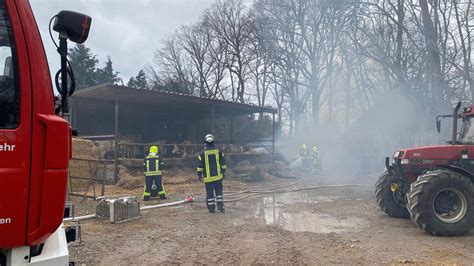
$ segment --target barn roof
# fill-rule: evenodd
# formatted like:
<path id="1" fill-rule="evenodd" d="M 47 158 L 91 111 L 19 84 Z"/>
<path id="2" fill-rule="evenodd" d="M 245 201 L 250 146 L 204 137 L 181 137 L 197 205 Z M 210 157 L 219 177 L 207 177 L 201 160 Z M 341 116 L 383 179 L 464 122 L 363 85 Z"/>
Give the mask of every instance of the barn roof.
<path id="1" fill-rule="evenodd" d="M 77 91 L 72 98 L 74 102 L 87 102 L 88 104 L 115 103 L 116 99 L 121 106 L 121 112 L 123 107 L 132 109 L 136 106 L 145 107 L 165 116 L 181 118 L 191 118 L 200 119 L 209 118 L 213 111 L 215 117 L 227 117 L 257 113 L 270 113 L 274 114 L 278 111 L 271 107 L 262 107 L 249 104 L 245 104 L 222 100 L 206 98 L 176 93 L 160 91 L 137 89 L 125 86 L 104 84 Z"/>

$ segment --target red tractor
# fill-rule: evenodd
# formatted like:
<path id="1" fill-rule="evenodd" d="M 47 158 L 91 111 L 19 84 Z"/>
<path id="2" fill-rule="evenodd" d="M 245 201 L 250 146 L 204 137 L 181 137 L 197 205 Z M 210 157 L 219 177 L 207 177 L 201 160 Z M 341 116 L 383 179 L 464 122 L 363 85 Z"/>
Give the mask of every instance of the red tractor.
<path id="1" fill-rule="evenodd" d="M 61 98 L 61 106 L 55 110 L 53 90 L 47 60 L 39 32 L 30 6 L 27 0 L 0 0 L 0 226 L 0 265 L 67 265 L 69 261 L 67 241 L 72 240 L 75 228 L 63 228 L 62 223 L 65 213 L 69 161 L 72 143 L 71 135 L 72 131 L 66 119 L 68 115 L 67 97 L 73 93 L 74 79 L 71 68 L 67 66 L 67 39 L 81 44 L 87 37 L 91 21 L 90 17 L 70 11 L 62 11 L 54 17 L 53 29 L 59 32 L 59 42 L 58 51 L 61 56 L 61 68 L 56 77 L 56 82 Z M 55 111 L 61 113 L 63 117 L 56 115 Z"/>
<path id="2" fill-rule="evenodd" d="M 390 216 L 400 218 L 410 218 L 423 230 L 437 236 L 458 236 L 468 234 L 474 225 L 474 107 L 465 108 L 460 115 L 459 111 L 461 104 L 457 103 L 452 115 L 445 115 L 437 116 L 436 123 L 438 132 L 440 132 L 441 118 L 453 117 L 452 138 L 447 145 L 433 146 L 404 149 L 394 153 L 393 158 L 386 158 L 386 170 L 376 184 L 376 196 L 378 204 L 384 212 Z M 461 118 L 463 122 L 460 133 L 457 132 L 457 120 Z"/>

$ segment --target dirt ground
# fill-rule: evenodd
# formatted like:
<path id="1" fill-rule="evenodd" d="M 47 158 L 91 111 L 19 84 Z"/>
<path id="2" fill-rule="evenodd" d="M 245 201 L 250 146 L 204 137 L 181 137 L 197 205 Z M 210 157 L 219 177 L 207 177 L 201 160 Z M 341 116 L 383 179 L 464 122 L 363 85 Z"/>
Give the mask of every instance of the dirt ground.
<path id="1" fill-rule="evenodd" d="M 168 185 L 169 198 L 166 202 L 183 199 L 185 195 L 192 194 L 196 197 L 195 203 L 160 209 L 143 211 L 140 219 L 122 224 L 111 224 L 106 221 L 82 221 L 82 241 L 80 245 L 76 243 L 70 246 L 72 258 L 78 265 L 180 264 L 368 264 L 434 264 L 470 264 L 474 262 L 474 232 L 465 237 L 447 238 L 433 237 L 423 232 L 410 220 L 389 218 L 377 208 L 373 194 L 373 187 L 332 188 L 256 196 L 239 201 L 226 203 L 226 213 L 208 214 L 203 199 L 203 184 L 197 183 Z M 256 183 L 243 183 L 225 179 L 224 186 L 227 191 L 270 188 L 290 184 L 296 180 L 274 179 Z M 106 194 L 141 195 L 141 189 L 126 190 L 108 186 Z M 323 183 L 315 179 L 303 179 L 286 190 L 317 185 Z M 78 206 L 78 213 L 94 212 L 94 202 L 88 199 Z M 229 192 L 224 195 L 228 200 L 247 195 Z"/>

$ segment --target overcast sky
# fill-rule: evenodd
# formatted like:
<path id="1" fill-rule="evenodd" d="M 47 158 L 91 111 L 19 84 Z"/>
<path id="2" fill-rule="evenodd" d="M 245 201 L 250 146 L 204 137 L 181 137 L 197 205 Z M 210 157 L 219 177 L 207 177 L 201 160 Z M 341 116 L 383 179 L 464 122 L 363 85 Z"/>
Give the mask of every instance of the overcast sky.
<path id="1" fill-rule="evenodd" d="M 101 62 L 101 68 L 107 56 L 111 56 L 115 70 L 120 72 L 125 84 L 131 76 L 135 76 L 139 70 L 152 62 L 154 51 L 160 46 L 160 42 L 164 37 L 185 24 L 191 24 L 197 21 L 204 10 L 212 4 L 215 0 L 46 0 L 30 0 L 43 40 L 51 71 L 56 72 L 60 65 L 59 57 L 50 39 L 48 31 L 48 24 L 51 17 L 61 10 L 70 10 L 84 13 L 92 17 L 92 24 L 90 33 L 85 45 L 92 49 L 93 53 L 98 55 Z M 57 34 L 53 32 L 55 39 Z"/>

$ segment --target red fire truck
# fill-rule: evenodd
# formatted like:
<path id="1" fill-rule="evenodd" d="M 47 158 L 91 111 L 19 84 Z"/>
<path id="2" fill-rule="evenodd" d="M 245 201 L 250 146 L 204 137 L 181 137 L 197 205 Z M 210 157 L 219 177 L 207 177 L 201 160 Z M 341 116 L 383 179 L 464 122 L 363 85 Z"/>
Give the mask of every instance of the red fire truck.
<path id="1" fill-rule="evenodd" d="M 68 111 L 67 98 L 73 91 L 73 74 L 67 63 L 67 40 L 79 43 L 84 42 L 88 35 L 91 21 L 90 17 L 70 11 L 62 11 L 53 18 L 53 29 L 59 33 L 58 51 L 61 57 L 61 68 L 58 72 L 56 83 L 62 99 L 60 111 L 61 117 L 55 114 L 54 95 L 48 65 L 41 38 L 28 0 L 0 0 L 0 265 L 68 265 L 69 261 L 65 228 L 62 226 L 67 190 L 68 164 L 71 153 L 71 129 L 67 120 Z"/>

